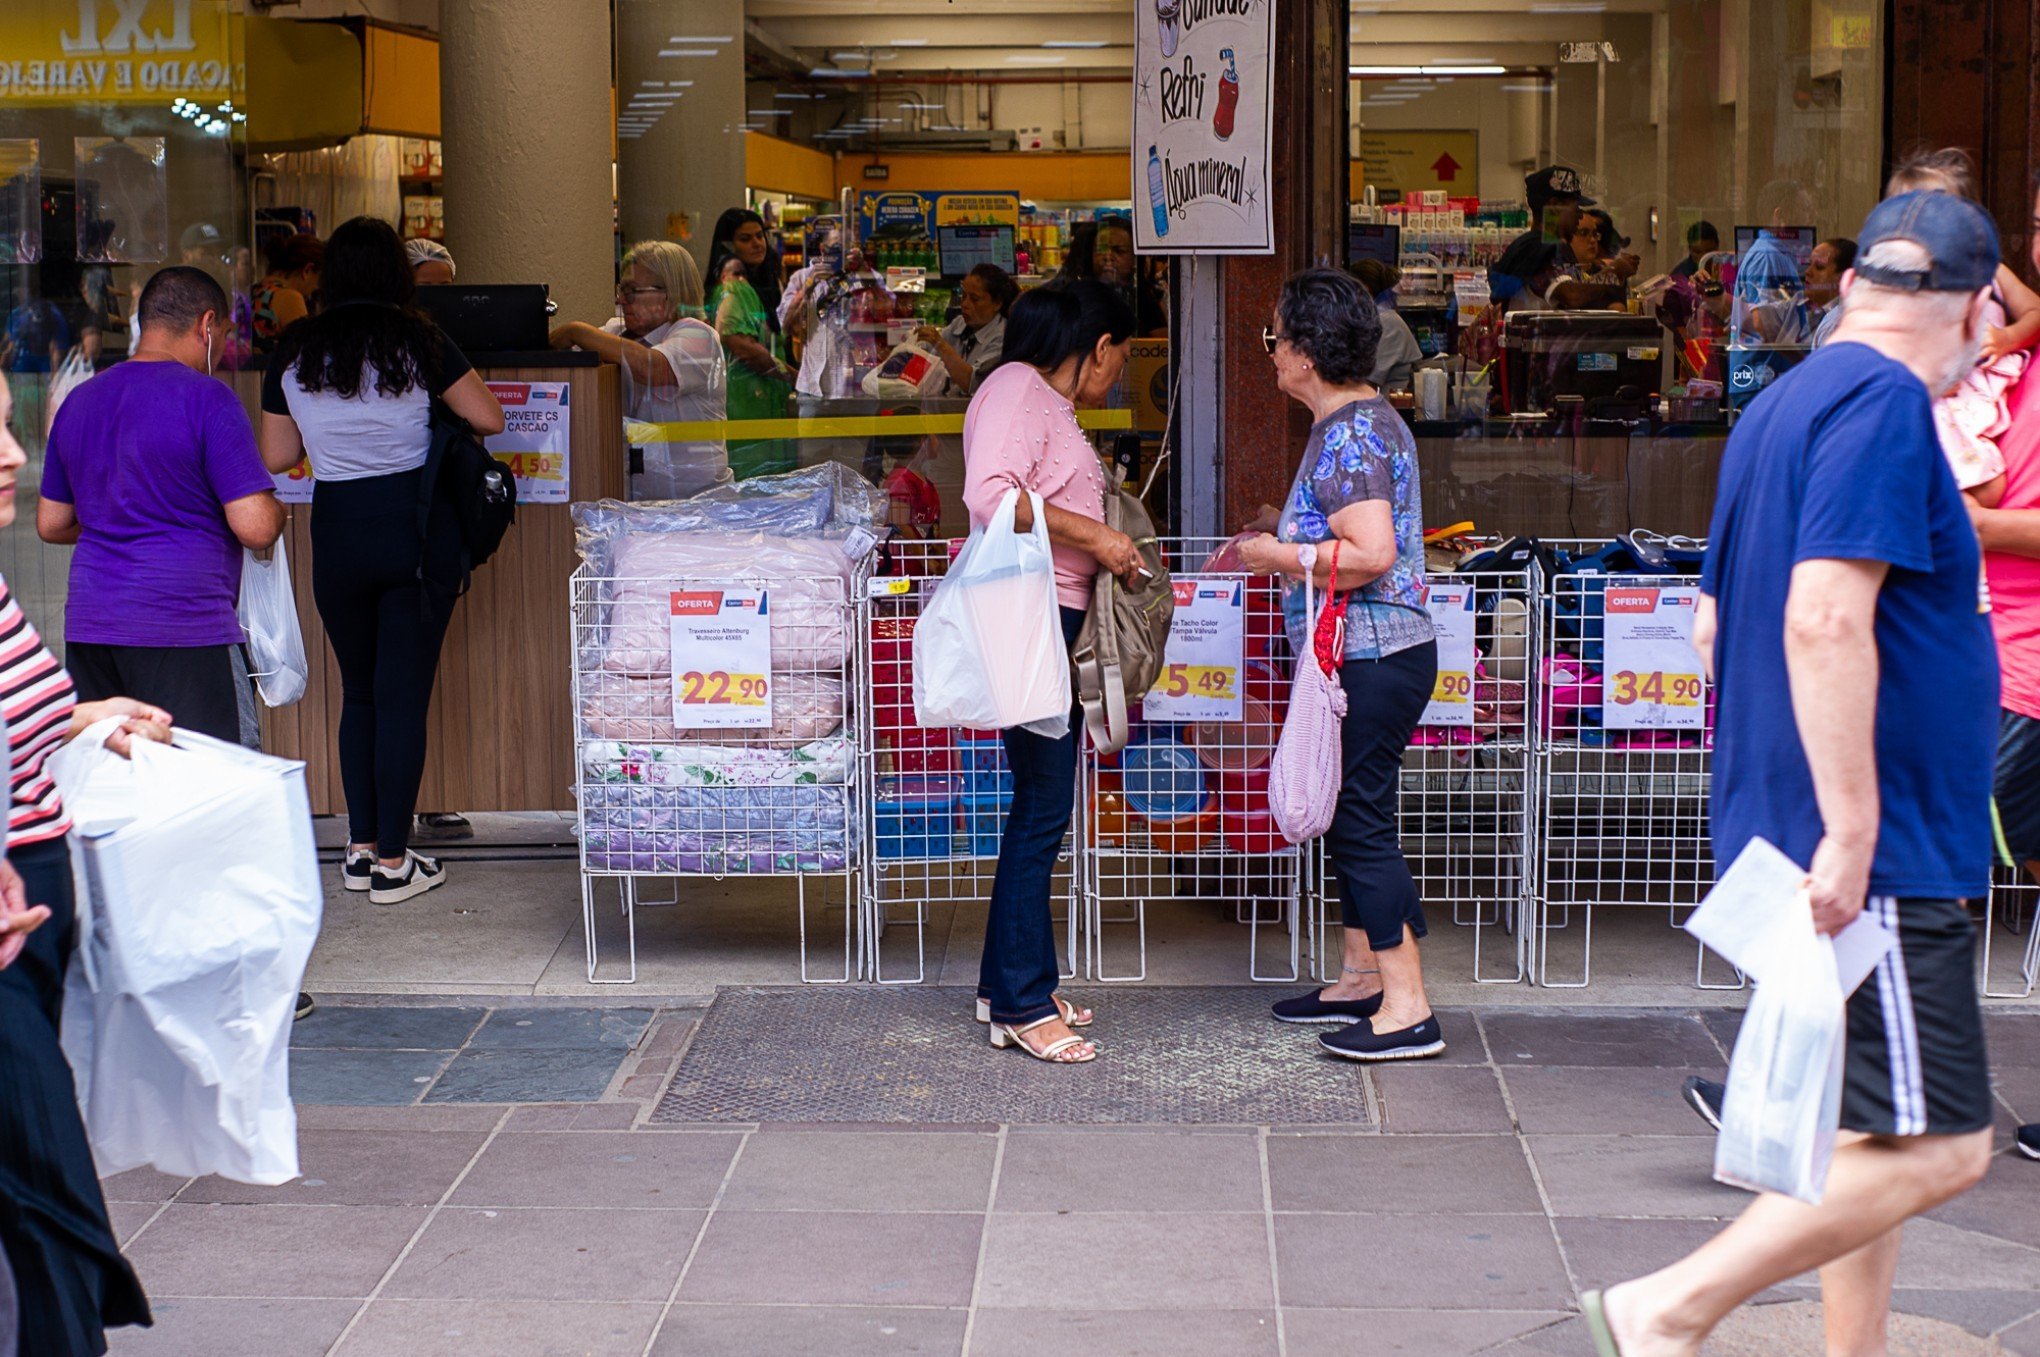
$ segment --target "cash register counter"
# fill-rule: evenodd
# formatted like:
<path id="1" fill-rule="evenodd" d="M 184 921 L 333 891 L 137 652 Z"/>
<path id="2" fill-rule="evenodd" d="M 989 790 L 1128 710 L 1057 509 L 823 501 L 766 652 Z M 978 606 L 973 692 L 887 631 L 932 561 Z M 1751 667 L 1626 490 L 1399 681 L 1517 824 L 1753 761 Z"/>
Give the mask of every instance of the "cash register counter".
<path id="1" fill-rule="evenodd" d="M 431 714 L 427 767 L 418 805 L 423 811 L 571 810 L 574 783 L 568 578 L 578 562 L 568 505 L 519 503 L 515 525 L 496 554 L 473 575 L 471 591 L 457 603 L 441 657 Z M 311 597 L 310 506 L 293 506 L 285 537 L 310 669 L 309 689 L 300 703 L 264 712 L 264 743 L 270 753 L 305 761 L 313 813 L 345 813 L 335 744 L 342 700 L 339 674 Z M 488 381 L 566 382 L 570 389 L 570 499 L 578 501 L 625 496 L 625 455 L 619 370 L 580 353 L 473 355 L 474 364 Z M 245 373 L 236 382 L 252 412 L 259 401 L 260 373 Z"/>

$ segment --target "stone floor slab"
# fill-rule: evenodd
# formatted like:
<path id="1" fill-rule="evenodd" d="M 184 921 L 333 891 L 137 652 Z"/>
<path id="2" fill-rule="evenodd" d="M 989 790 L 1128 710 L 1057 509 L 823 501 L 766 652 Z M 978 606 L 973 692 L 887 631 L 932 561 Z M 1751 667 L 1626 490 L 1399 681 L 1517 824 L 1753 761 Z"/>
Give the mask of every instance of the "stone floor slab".
<path id="1" fill-rule="evenodd" d="M 642 1037 L 654 1014 L 651 1009 L 518 1007 L 495 1009 L 468 1043 L 475 1050 L 585 1049 L 595 1047 L 617 1050 L 628 1049 Z"/>
<path id="2" fill-rule="evenodd" d="M 986 1206 L 998 1147 L 995 1135 L 887 1130 L 871 1132 L 837 1131 L 794 1132 L 750 1136 L 731 1176 L 722 1201 L 725 1208 L 751 1210 L 951 1211 L 982 1213 Z"/>
<path id="3" fill-rule="evenodd" d="M 205 1299 L 151 1297 L 155 1323 L 150 1329 L 127 1328 L 108 1331 L 110 1357 L 323 1357 L 360 1306 L 360 1301 Z"/>
<path id="4" fill-rule="evenodd" d="M 1249 1133 L 1206 1134 L 1150 1131 L 1028 1130 L 1009 1133 L 1001 1166 L 996 1212 L 1186 1211 L 1259 1213 L 1264 1206 L 1259 1137 Z"/>
<path id="5" fill-rule="evenodd" d="M 425 1096 L 432 1103 L 592 1102 L 600 1099 L 609 1087 L 624 1056 L 616 1047 L 479 1049 L 473 1046 L 456 1056 Z"/>
<path id="6" fill-rule="evenodd" d="M 366 1297 L 427 1216 L 418 1208 L 291 1205 L 171 1205 L 143 1232 L 128 1253 L 148 1293 L 165 1297 L 318 1298 Z"/>
<path id="7" fill-rule="evenodd" d="M 191 1179 L 165 1174 L 145 1166 L 102 1179 L 102 1190 L 107 1202 L 159 1203 L 172 1199 Z"/>
<path id="8" fill-rule="evenodd" d="M 447 1050 L 458 1049 L 472 1036 L 488 1010 L 479 1007 L 323 1004 L 310 1015 L 292 1024 L 291 1048 Z"/>
<path id="9" fill-rule="evenodd" d="M 1283 1307 L 1351 1309 L 1359 1299 L 1397 1308 L 1555 1310 L 1571 1307 L 1575 1295 L 1545 1217 L 1426 1214 L 1390 1218 L 1329 1215 L 1278 1215 L 1274 1223 Z M 1392 1239 L 1396 1264 L 1388 1280 L 1355 1268 L 1354 1260 Z"/>
<path id="10" fill-rule="evenodd" d="M 289 1061 L 292 1099 L 299 1103 L 364 1106 L 394 1106 L 414 1103 L 455 1056 L 452 1050 L 430 1052 L 308 1049 L 292 1051 Z"/>
<path id="11" fill-rule="evenodd" d="M 1751 1194 L 1712 1181 L 1713 1144 L 1692 1137 L 1526 1136 L 1554 1216 L 1725 1218 L 1739 1214 L 1751 1199 Z"/>
<path id="12" fill-rule="evenodd" d="M 1567 1217 L 1554 1222 L 1572 1277 L 1581 1289 L 1603 1288 L 1650 1273 L 1682 1258 L 1722 1231 L 1724 1223 L 1712 1220 Z M 1760 1302 L 1792 1298 L 1789 1288 L 1781 1287 L 1763 1293 Z"/>
<path id="13" fill-rule="evenodd" d="M 1520 1128 L 1527 1134 L 1613 1134 L 1714 1136 L 1714 1131 L 1685 1104 L 1681 1091 L 1686 1076 L 1696 1074 L 1709 1079 L 1721 1079 L 1723 1070 L 1644 1067 L 1553 1067 L 1507 1069 L 1503 1074 Z"/>
<path id="14" fill-rule="evenodd" d="M 1485 1068 L 1417 1067 L 1385 1066 L 1370 1070 L 1383 1131 L 1390 1134 L 1425 1133 L 1510 1133 L 1515 1127 L 1493 1070 Z"/>
<path id="15" fill-rule="evenodd" d="M 689 1302 L 960 1307 L 969 1304 L 984 1217 L 980 1215 L 720 1211 L 713 1218 L 680 1292 Z"/>
<path id="16" fill-rule="evenodd" d="M 1285 1350 L 1289 1357 L 1352 1357 L 1363 1352 L 1369 1357 L 1443 1357 L 1447 1354 L 1483 1353 L 1495 1346 L 1563 1321 L 1564 1313 L 1544 1311 L 1393 1310 L 1298 1309 L 1283 1311 Z"/>
<path id="17" fill-rule="evenodd" d="M 1983 1181 L 1970 1191 L 1930 1213 L 1931 1220 L 2040 1250 L 2040 1209 L 2036 1209 L 2036 1191 L 2040 1191 L 2040 1166 L 2013 1151 L 1996 1154 Z M 2036 1273 L 2036 1288 L 2040 1288 L 2040 1273 Z"/>
<path id="18" fill-rule="evenodd" d="M 1986 1234 L 1965 1230 L 1934 1220 L 1913 1220 L 1906 1225 L 1896 1281 L 1897 1286 L 1954 1289 L 2040 1289 L 2040 1251 Z"/>
<path id="19" fill-rule="evenodd" d="M 1137 1310 L 1092 1312 L 982 1309 L 978 1313 L 971 1335 L 970 1357 L 1037 1357 L 1058 1353 L 1119 1357 L 1274 1357 L 1278 1350 L 1277 1323 L 1271 1310 Z"/>
<path id="20" fill-rule="evenodd" d="M 299 1136 L 300 1177 L 276 1187 L 259 1187 L 212 1176 L 194 1181 L 178 1197 L 184 1203 L 349 1205 L 354 1206 L 431 1206 L 439 1201 L 484 1143 L 483 1133 L 379 1131 L 304 1131 Z"/>
<path id="21" fill-rule="evenodd" d="M 113 1228 L 116 1240 L 124 1248 L 135 1236 L 161 1209 L 161 1204 L 114 1201 L 108 1201 L 107 1206 L 109 1221 Z"/>
<path id="22" fill-rule="evenodd" d="M 454 1205 L 481 1208 L 611 1208 L 704 1209 L 712 1204 L 742 1137 L 735 1135 L 649 1136 L 615 1132 L 551 1132 L 498 1136 L 478 1158 L 451 1199 Z"/>
<path id="23" fill-rule="evenodd" d="M 1515 1136 L 1356 1136 L 1304 1135 L 1269 1137 L 1268 1152 L 1272 1199 L 1275 1211 L 1394 1213 L 1541 1213 L 1544 1208 L 1519 1142 Z"/>
<path id="24" fill-rule="evenodd" d="M 1596 1066 L 1713 1067 L 1720 1059 L 1719 1050 L 1698 1017 L 1689 1013 L 1646 1012 L 1553 1014 L 1515 1011 L 1490 1011 L 1480 1017 L 1496 1065 L 1504 1069 L 1527 1064 L 1547 1066 Z"/>
<path id="25" fill-rule="evenodd" d="M 1053 1310 L 1234 1309 L 1265 1311 L 1273 1308 L 1266 1226 L 1261 1216 L 1179 1213 L 996 1214 L 989 1220 L 978 1304 L 985 1309 Z M 1042 1264 L 1053 1259 L 1083 1260 L 1075 1273 Z"/>
<path id="26" fill-rule="evenodd" d="M 699 1231 L 701 1212 L 614 1210 L 483 1210 L 447 1207 L 439 1211 L 382 1293 L 397 1298 L 456 1300 L 539 1300 L 652 1302 L 666 1300 Z"/>
<path id="27" fill-rule="evenodd" d="M 964 1310 L 774 1305 L 734 1306 L 681 1303 L 670 1310 L 648 1357 L 700 1357 L 704 1354 L 770 1354 L 774 1357 L 952 1357 L 961 1352 L 968 1313 Z"/>
<path id="28" fill-rule="evenodd" d="M 661 1314 L 661 1304 L 537 1302 L 513 1300 L 449 1301 L 381 1298 L 371 1303 L 344 1343 L 333 1351 L 340 1357 L 640 1357 Z"/>

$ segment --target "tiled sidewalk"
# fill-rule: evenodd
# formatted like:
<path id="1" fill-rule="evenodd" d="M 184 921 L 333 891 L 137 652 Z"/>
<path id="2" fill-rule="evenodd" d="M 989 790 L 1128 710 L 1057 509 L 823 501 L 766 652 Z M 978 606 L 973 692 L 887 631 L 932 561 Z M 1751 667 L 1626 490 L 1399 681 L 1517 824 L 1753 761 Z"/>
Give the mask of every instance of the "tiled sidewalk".
<path id="1" fill-rule="evenodd" d="M 337 1092 L 408 1094 L 381 1105 L 302 1108 L 304 1179 L 276 1190 L 131 1173 L 109 1182 L 116 1222 L 159 1311 L 157 1330 L 116 1335 L 114 1354 L 218 1357 L 685 1354 L 907 1354 L 1277 1357 L 1589 1354 L 1576 1314 L 1577 1292 L 1662 1263 L 1703 1239 L 1746 1198 L 1710 1182 L 1706 1130 L 1676 1098 L 1684 1073 L 1718 1071 L 1730 1016 L 1458 1012 L 1452 1062 L 1367 1073 L 1378 1129 L 735 1124 L 656 1127 L 647 1116 L 698 1011 L 345 1009 L 331 1006 L 299 1059 Z M 2040 1353 L 2040 1168 L 2002 1154 L 1982 1188 L 1911 1231 L 1901 1267 L 1899 1354 Z M 2040 1118 L 2040 1013 L 1991 1017 L 2003 1121 Z M 1745 1315 L 1710 1353 L 1818 1353 L 1817 1315 L 1794 1285 Z M 610 1062 L 594 1101 L 529 1105 L 490 1072 L 528 1067 L 592 1088 L 597 1061 Z M 1107 1059 L 1071 1080 L 1128 1078 Z M 314 1052 L 353 1053 L 352 1076 Z M 381 1065 L 430 1073 L 408 1087 Z M 983 1040 L 963 1018 L 956 1040 Z M 476 1102 L 485 1090 L 522 1105 Z"/>

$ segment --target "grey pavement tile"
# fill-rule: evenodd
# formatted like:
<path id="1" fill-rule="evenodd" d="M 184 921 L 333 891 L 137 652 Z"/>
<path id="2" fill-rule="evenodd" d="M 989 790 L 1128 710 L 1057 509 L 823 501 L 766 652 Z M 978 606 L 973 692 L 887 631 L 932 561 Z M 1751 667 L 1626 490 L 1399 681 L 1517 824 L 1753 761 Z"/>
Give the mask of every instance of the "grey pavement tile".
<path id="1" fill-rule="evenodd" d="M 103 1178 L 101 1184 L 105 1199 L 110 1202 L 160 1203 L 171 1199 L 191 1179 L 162 1173 L 152 1168 L 142 1167 Z"/>
<path id="2" fill-rule="evenodd" d="M 680 1290 L 681 1300 L 705 1302 L 958 1307 L 969 1304 L 984 1217 L 980 1215 L 717 1211 Z"/>
<path id="3" fill-rule="evenodd" d="M 1506 1069 L 1521 1065 L 1715 1067 L 1720 1060 L 1719 1052 L 1698 1018 L 1690 1013 L 1643 1012 L 1589 1013 L 1541 1013 L 1512 1011 L 1484 1013 L 1481 1019 L 1496 1066 Z"/>
<path id="4" fill-rule="evenodd" d="M 107 1205 L 108 1215 L 117 1242 L 124 1247 L 160 1209 L 160 1203 L 109 1201 Z"/>
<path id="5" fill-rule="evenodd" d="M 357 1106 L 298 1103 L 297 1110 L 299 1132 L 322 1131 L 488 1132 L 502 1122 L 505 1114 L 501 1107 L 453 1105 Z"/>
<path id="6" fill-rule="evenodd" d="M 1190 1211 L 1259 1213 L 1264 1207 L 1258 1136 L 1250 1134 L 1185 1134 L 1150 1128 L 1137 1132 L 1031 1131 L 1008 1134 L 994 1210 L 1004 1212 Z"/>
<path id="7" fill-rule="evenodd" d="M 289 1058 L 291 1093 L 294 1102 L 326 1105 L 393 1106 L 412 1104 L 455 1055 L 452 1050 L 428 1052 L 308 1049 L 292 1051 Z"/>
<path id="8" fill-rule="evenodd" d="M 1370 1070 L 1384 1133 L 1510 1133 L 1515 1127 L 1492 1069 L 1412 1066 L 1380 1066 Z"/>
<path id="9" fill-rule="evenodd" d="M 2040 1251 L 1988 1235 L 1965 1230 L 1934 1220 L 1915 1220 L 1906 1224 L 1896 1282 L 1898 1286 L 1955 1289 L 2040 1289 Z"/>
<path id="10" fill-rule="evenodd" d="M 1287 1357 L 1352 1357 L 1363 1352 L 1368 1357 L 1434 1357 L 1481 1352 L 1519 1336 L 1536 1332 L 1566 1318 L 1562 1312 L 1540 1311 L 1398 1310 L 1346 1310 L 1294 1308 L 1283 1313 Z"/>
<path id="11" fill-rule="evenodd" d="M 615 1047 L 478 1049 L 472 1046 L 455 1058 L 425 1096 L 429 1102 L 499 1103 L 597 1101 L 604 1095 L 621 1062 L 623 1053 Z"/>
<path id="12" fill-rule="evenodd" d="M 1574 1293 L 1546 1218 L 1539 1216 L 1491 1216 L 1432 1213 L 1389 1218 L 1328 1215 L 1277 1215 L 1275 1226 L 1282 1306 L 1349 1310 L 1359 1300 L 1401 1309 L 1559 1310 L 1573 1306 Z M 1395 1259 L 1389 1274 L 1356 1265 L 1356 1260 L 1376 1257 Z"/>
<path id="13" fill-rule="evenodd" d="M 646 1137 L 626 1131 L 550 1132 L 498 1136 L 475 1162 L 450 1201 L 457 1206 L 513 1208 L 543 1207 L 687 1209 L 711 1206 L 741 1139 L 739 1135 Z"/>
<path id="14" fill-rule="evenodd" d="M 1680 1090 L 1689 1074 L 1719 1080 L 1723 1070 L 1637 1067 L 1531 1067 L 1505 1070 L 1504 1077 L 1520 1128 L 1526 1134 L 1613 1134 L 1714 1136 L 1714 1131 L 1685 1104 Z"/>
<path id="15" fill-rule="evenodd" d="M 454 1301 L 381 1298 L 372 1302 L 335 1357 L 540 1357 L 636 1357 L 643 1352 L 663 1307 L 654 1303 L 607 1303 L 585 1304 L 508 1300 Z"/>
<path id="16" fill-rule="evenodd" d="M 529 1007 L 495 1009 L 468 1044 L 478 1050 L 576 1049 L 594 1047 L 619 1050 L 628 1049 L 643 1035 L 654 1014 L 650 1009 Z"/>
<path id="17" fill-rule="evenodd" d="M 1423 1066 L 1428 1069 L 1450 1066 L 1487 1064 L 1490 1059 L 1473 1011 L 1461 1009 L 1442 1009 L 1435 1012 L 1448 1047 L 1444 1055 L 1423 1062 Z M 1325 1027 L 1306 1027 L 1299 1030 L 1313 1043 L 1317 1034 L 1337 1029 Z M 1326 1055 L 1325 1059 L 1341 1066 L 1350 1066 L 1351 1062 Z"/>
<path id="18" fill-rule="evenodd" d="M 1175 1310 L 1069 1311 L 980 1309 L 971 1333 L 971 1357 L 1040 1357 L 1044 1354 L 1109 1354 L 1113 1357 L 1274 1357 L 1278 1350 L 1277 1324 L 1272 1310 Z"/>
<path id="19" fill-rule="evenodd" d="M 1929 1213 L 1930 1220 L 2040 1249 L 2040 1166 L 2013 1152 L 1996 1154 L 1983 1181 L 1970 1191 Z M 2036 1288 L 2040 1288 L 2040 1261 L 2036 1261 Z"/>
<path id="20" fill-rule="evenodd" d="M 1713 1147 L 1710 1141 L 1692 1137 L 1526 1136 L 1554 1216 L 1725 1218 L 1739 1214 L 1751 1199 L 1751 1194 L 1712 1181 Z"/>
<path id="21" fill-rule="evenodd" d="M 152 1296 L 153 1328 L 125 1328 L 107 1331 L 110 1357 L 323 1357 L 361 1304 L 356 1300 L 331 1301 L 165 1298 Z"/>
<path id="22" fill-rule="evenodd" d="M 2017 1114 L 2022 1122 L 2040 1121 L 2040 1067 L 2000 1066 L 1992 1069 L 1993 1083 L 1999 1098 Z"/>
<path id="23" fill-rule="evenodd" d="M 625 1210 L 483 1210 L 446 1207 L 437 1214 L 385 1288 L 383 1295 L 400 1298 L 456 1300 L 547 1300 L 649 1302 L 666 1300 L 699 1230 L 703 1213 Z"/>
<path id="24" fill-rule="evenodd" d="M 147 1291 L 160 1296 L 308 1297 L 366 1297 L 428 1214 L 421 1208 L 287 1205 L 185 1205 L 172 1203 L 127 1251 Z"/>
<path id="25" fill-rule="evenodd" d="M 1986 1045 L 1994 1068 L 2040 1068 L 2040 1012 L 2011 1013 L 1987 1011 L 1985 1017 Z"/>
<path id="26" fill-rule="evenodd" d="M 1744 1014 L 1743 1008 L 1705 1010 L 1701 1013 L 1700 1020 L 1717 1042 L 1725 1053 L 1732 1053 Z"/>
<path id="27" fill-rule="evenodd" d="M 770 1354 L 777 1357 L 952 1357 L 961 1351 L 968 1315 L 963 1309 L 915 1309 L 867 1307 L 697 1305 L 682 1303 L 670 1310 L 648 1357 L 701 1357 L 705 1354 Z M 983 1357 L 983 1347 L 974 1344 L 973 1353 Z"/>
<path id="28" fill-rule="evenodd" d="M 2013 1357 L 2040 1357 L 2040 1314 L 2003 1330 L 1997 1337 L 2005 1352 Z"/>
<path id="29" fill-rule="evenodd" d="M 1573 1277 L 1581 1289 L 1604 1288 L 1657 1270 L 1684 1257 L 1721 1232 L 1725 1225 L 1720 1221 L 1683 1219 L 1616 1219 L 1577 1217 L 1558 1219 L 1554 1224 Z M 1789 1288 L 1772 1288 L 1760 1297 L 1760 1302 L 1790 1298 Z"/>
<path id="30" fill-rule="evenodd" d="M 2040 1290 L 1955 1290 L 1932 1288 L 1895 1287 L 1891 1306 L 1894 1312 L 1941 1320 L 1978 1335 L 1990 1335 L 2040 1313 Z M 1800 1300 L 1819 1300 L 1817 1280 L 1785 1286 L 1778 1290 Z"/>
<path id="31" fill-rule="evenodd" d="M 627 1130 L 633 1127 L 642 1110 L 638 1105 L 621 1103 L 598 1103 L 594 1104 L 561 1104 L 517 1107 L 512 1109 L 502 1129 L 507 1132 L 554 1131 L 574 1130 L 581 1131 Z M 732 1129 L 724 1125 L 719 1130 Z"/>
<path id="32" fill-rule="evenodd" d="M 253 1186 L 217 1177 L 197 1179 L 179 1195 L 180 1203 L 287 1203 L 365 1206 L 396 1205 L 431 1205 L 437 1203 L 485 1141 L 482 1132 L 308 1131 L 299 1134 L 300 1177 L 276 1187 Z"/>
<path id="33" fill-rule="evenodd" d="M 998 1142 L 993 1135 L 940 1133 L 922 1134 L 896 1131 L 752 1135 L 732 1174 L 722 1202 L 725 1208 L 755 1210 L 953 1211 L 982 1213 L 989 1195 Z"/>
<path id="34" fill-rule="evenodd" d="M 1125 1213 L 1121 1214 L 994 1214 L 988 1223 L 983 1275 L 979 1289 L 979 1307 L 1026 1310 L 1273 1309 L 1265 1218 L 1245 1214 Z M 1043 1266 L 1044 1260 L 1063 1260 L 1069 1267 Z"/>
<path id="35" fill-rule="evenodd" d="M 412 1006 L 343 1006 L 323 1004 L 310 1015 L 293 1023 L 290 1045 L 294 1048 L 447 1050 L 462 1047 L 488 1012 L 480 1007 Z"/>
<path id="36" fill-rule="evenodd" d="M 1513 1136 L 1271 1136 L 1268 1142 L 1271 1194 L 1275 1211 L 1376 1213 L 1428 1212 L 1542 1213 L 1543 1205 L 1518 1140 Z"/>

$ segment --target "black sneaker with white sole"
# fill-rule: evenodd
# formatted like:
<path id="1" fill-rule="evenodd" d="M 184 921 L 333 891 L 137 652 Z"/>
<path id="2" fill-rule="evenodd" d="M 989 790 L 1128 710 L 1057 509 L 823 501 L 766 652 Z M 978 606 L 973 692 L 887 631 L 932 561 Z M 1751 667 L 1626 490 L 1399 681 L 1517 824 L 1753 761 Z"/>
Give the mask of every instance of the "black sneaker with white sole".
<path id="1" fill-rule="evenodd" d="M 2040 1123 L 2019 1126 L 2014 1139 L 2014 1146 L 2020 1154 L 2029 1159 L 2040 1160 Z"/>
<path id="2" fill-rule="evenodd" d="M 1334 1024 L 1343 1026 L 1371 1019 L 1381 1006 L 1383 995 L 1378 993 L 1363 1000 L 1324 1000 L 1322 990 L 1314 990 L 1308 993 L 1276 1002 L 1271 1007 L 1272 1014 L 1277 1021 L 1295 1024 Z"/>
<path id="3" fill-rule="evenodd" d="M 371 888 L 375 856 L 372 850 L 349 850 L 344 851 L 342 884 L 345 890 L 352 892 L 368 892 Z"/>
<path id="4" fill-rule="evenodd" d="M 370 903 L 377 905 L 392 905 L 409 900 L 441 885 L 445 879 L 444 868 L 438 860 L 426 857 L 414 851 L 408 851 L 403 868 L 393 871 L 376 862 L 372 869 L 372 882 L 369 893 Z"/>
<path id="5" fill-rule="evenodd" d="M 1343 1058 L 1367 1062 L 1381 1062 L 1432 1058 L 1445 1053 L 1446 1047 L 1441 1026 L 1433 1015 L 1409 1028 L 1383 1033 L 1375 1033 L 1370 1022 L 1358 1022 L 1337 1032 L 1319 1036 L 1319 1043 L 1328 1053 Z"/>
<path id="6" fill-rule="evenodd" d="M 1687 1105 L 1713 1129 L 1718 1132 L 1721 1128 L 1721 1111 L 1725 1095 L 1725 1084 L 1696 1077 L 1687 1077 L 1682 1088 L 1682 1096 Z"/>
<path id="7" fill-rule="evenodd" d="M 474 834 L 473 826 L 467 818 L 459 814 L 450 812 L 419 813 L 414 820 L 413 837 L 428 840 L 442 841 L 471 839 Z"/>
<path id="8" fill-rule="evenodd" d="M 315 1011 L 316 1005 L 314 999 L 307 993 L 299 991 L 294 1010 L 294 1019 L 303 1019 Z"/>

